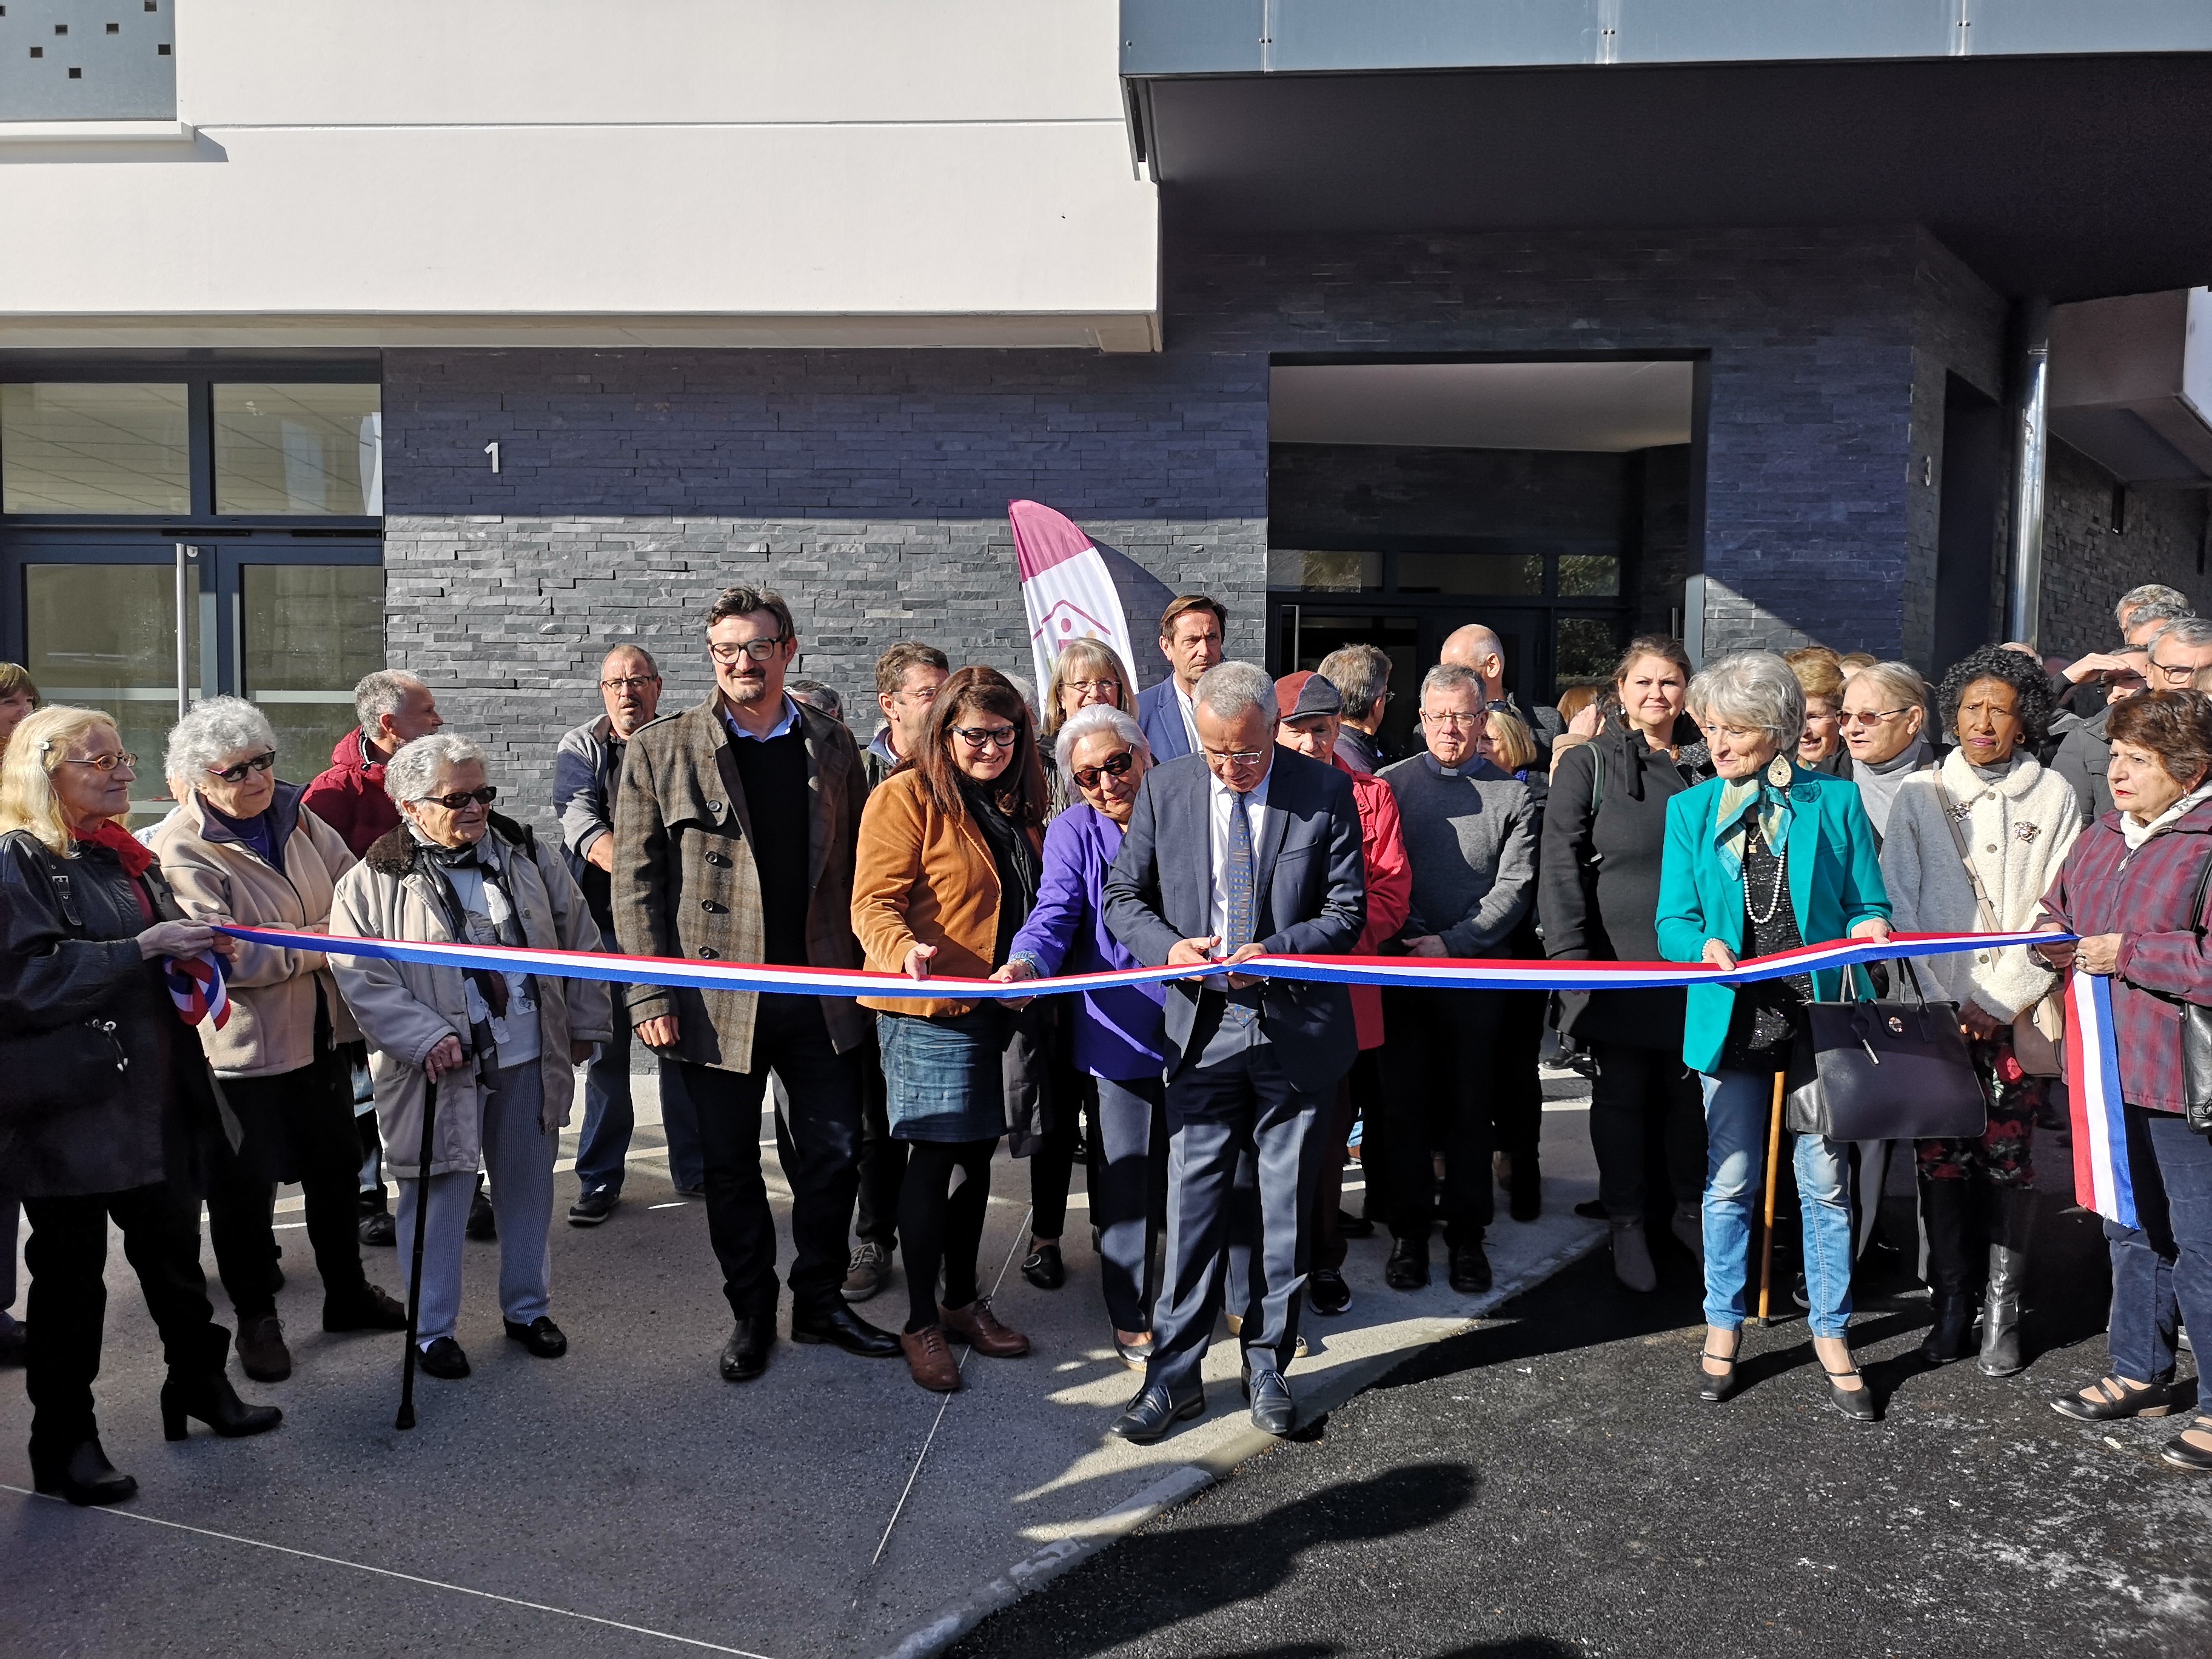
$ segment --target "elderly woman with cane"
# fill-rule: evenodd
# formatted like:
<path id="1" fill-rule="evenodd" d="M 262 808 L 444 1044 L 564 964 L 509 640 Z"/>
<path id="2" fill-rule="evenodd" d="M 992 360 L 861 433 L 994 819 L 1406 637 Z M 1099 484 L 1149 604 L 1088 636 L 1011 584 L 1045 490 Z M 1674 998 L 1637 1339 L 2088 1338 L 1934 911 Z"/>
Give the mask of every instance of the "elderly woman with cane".
<path id="1" fill-rule="evenodd" d="M 31 1222 L 27 1389 L 32 1408 L 29 1458 L 35 1490 L 82 1505 L 118 1503 L 136 1492 L 136 1480 L 110 1466 L 100 1443 L 92 1386 L 100 1369 L 106 1293 L 104 1278 L 111 1222 L 118 1231 L 162 1341 L 169 1372 L 160 1393 L 164 1433 L 179 1441 L 193 1417 L 229 1438 L 274 1429 L 282 1413 L 242 1403 L 224 1373 L 229 1334 L 214 1322 L 200 1261 L 198 1208 L 208 1142 L 237 1136 L 210 1077 L 196 1027 L 182 1023 L 165 978 L 164 960 L 228 952 L 205 923 L 184 919 L 146 850 L 121 828 L 136 771 L 107 714 L 59 706 L 31 715 L 14 732 L 0 775 L 0 1066 L 11 1082 L 0 1101 L 0 1161 Z"/>
<path id="2" fill-rule="evenodd" d="M 1791 760 L 1804 726 L 1804 691 L 1781 658 L 1756 651 L 1720 659 L 1692 680 L 1686 702 L 1705 732 L 1717 776 L 1670 798 L 1656 915 L 1656 941 L 1665 958 L 1733 969 L 1740 960 L 1844 938 L 1887 939 L 1890 913 L 1871 830 L 1855 787 Z M 1780 1083 L 1808 1000 L 1837 987 L 1832 971 L 1741 986 L 1695 984 L 1686 992 L 1684 1061 L 1701 1076 L 1709 1144 L 1703 1231 L 1707 1331 L 1698 1385 L 1700 1398 L 1717 1403 L 1733 1395 L 1746 1297 L 1754 1176 L 1766 1137 L 1779 1134 Z M 1811 1334 L 1837 1408 L 1857 1421 L 1878 1415 L 1848 1347 L 1851 1263 L 1849 1172 L 1843 1144 L 1811 1133 L 1797 1138 L 1795 1163 L 1802 1206 Z"/>
<path id="3" fill-rule="evenodd" d="M 550 1230 L 558 1133 L 569 1120 L 576 1067 L 611 1033 L 606 984 L 483 969 L 419 964 L 332 952 L 340 987 L 370 1045 L 380 1125 L 399 1178 L 398 1239 L 423 1241 L 416 1338 L 422 1370 L 446 1380 L 468 1376 L 470 1364 L 458 1340 L 463 1240 L 480 1153 L 500 1196 L 500 1302 L 507 1335 L 541 1358 L 563 1355 L 568 1340 L 550 1316 Z M 386 763 L 384 785 L 404 817 L 337 883 L 331 933 L 379 939 L 589 951 L 600 948 L 599 934 L 558 848 L 489 809 L 499 792 L 486 782 L 483 751 L 463 737 L 441 732 L 410 741 Z"/>
<path id="4" fill-rule="evenodd" d="M 349 1064 L 341 1047 L 359 1036 L 322 953 L 243 942 L 226 977 L 233 1009 L 225 1026 L 204 1034 L 210 1063 L 241 1126 L 240 1147 L 216 1146 L 208 1197 L 210 1231 L 218 1267 L 240 1322 L 235 1342 L 245 1373 L 258 1381 L 283 1381 L 293 1369 L 276 1307 L 271 1206 L 276 1182 L 296 1180 L 302 1186 L 307 1233 L 325 1290 L 321 1321 L 325 1332 L 403 1330 L 405 1310 L 365 1277 L 356 1219 L 359 1152 Z M 327 932 L 335 883 L 356 861 L 341 837 L 301 804 L 303 787 L 276 781 L 276 737 L 264 713 L 243 700 L 226 696 L 202 700 L 170 732 L 165 769 L 177 806 L 150 842 L 182 906 L 192 917 L 311 933 Z"/>

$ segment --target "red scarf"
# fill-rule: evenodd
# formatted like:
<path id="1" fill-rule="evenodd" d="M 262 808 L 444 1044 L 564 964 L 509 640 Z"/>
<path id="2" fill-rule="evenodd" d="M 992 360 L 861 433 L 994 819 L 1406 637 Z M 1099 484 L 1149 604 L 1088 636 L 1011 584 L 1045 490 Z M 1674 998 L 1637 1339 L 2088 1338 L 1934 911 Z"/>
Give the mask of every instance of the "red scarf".
<path id="1" fill-rule="evenodd" d="M 90 836 L 75 836 L 80 843 L 104 847 L 115 853 L 127 874 L 135 879 L 143 875 L 156 861 L 155 854 L 125 830 L 114 819 L 102 821 L 99 829 Z"/>

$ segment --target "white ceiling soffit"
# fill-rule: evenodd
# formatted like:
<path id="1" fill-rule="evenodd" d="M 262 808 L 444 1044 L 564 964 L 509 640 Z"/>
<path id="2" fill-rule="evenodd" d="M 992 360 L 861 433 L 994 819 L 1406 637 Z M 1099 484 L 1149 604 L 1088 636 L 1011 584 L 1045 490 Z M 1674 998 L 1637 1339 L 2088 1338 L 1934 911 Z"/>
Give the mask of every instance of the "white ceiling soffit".
<path id="1" fill-rule="evenodd" d="M 1271 370 L 1270 440 L 1287 443 L 1620 452 L 1691 441 L 1693 366 L 1690 362 L 1628 362 L 1432 363 L 1276 367 Z"/>

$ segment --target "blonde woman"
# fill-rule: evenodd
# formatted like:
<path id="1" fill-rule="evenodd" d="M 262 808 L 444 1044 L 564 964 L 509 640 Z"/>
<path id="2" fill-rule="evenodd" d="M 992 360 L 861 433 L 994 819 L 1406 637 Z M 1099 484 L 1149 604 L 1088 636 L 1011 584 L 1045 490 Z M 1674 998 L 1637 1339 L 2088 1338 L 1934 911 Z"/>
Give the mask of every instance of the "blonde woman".
<path id="1" fill-rule="evenodd" d="M 1058 732 L 1074 714 L 1087 707 L 1103 706 L 1130 712 L 1133 703 L 1133 686 L 1125 665 L 1111 646 L 1091 637 L 1073 641 L 1060 652 L 1048 684 L 1037 734 L 1040 756 L 1047 779 L 1050 815 L 1056 816 L 1076 799 L 1069 794 L 1055 763 Z"/>
<path id="2" fill-rule="evenodd" d="M 198 1205 L 208 1139 L 238 1133 L 216 1094 L 196 1028 L 180 1022 L 164 979 L 162 960 L 229 952 L 203 922 L 184 921 L 149 851 L 122 829 L 137 772 L 108 714 L 58 706 L 32 714 L 16 727 L 0 770 L 0 1065 L 15 1085 L 0 1105 L 0 1158 L 30 1220 L 27 1391 L 33 1408 L 29 1455 L 36 1489 L 82 1505 L 120 1502 L 136 1492 L 136 1481 L 110 1466 L 100 1444 L 92 1383 L 99 1372 L 106 1297 L 103 1277 L 110 1222 L 118 1229 L 162 1340 L 169 1372 L 160 1393 L 165 1434 L 181 1440 L 192 1417 L 228 1437 L 265 1432 L 281 1420 L 276 1408 L 244 1405 L 223 1372 L 230 1334 L 215 1323 L 199 1261 Z M 31 1094 L 40 1078 L 68 1079 L 45 1100 Z"/>

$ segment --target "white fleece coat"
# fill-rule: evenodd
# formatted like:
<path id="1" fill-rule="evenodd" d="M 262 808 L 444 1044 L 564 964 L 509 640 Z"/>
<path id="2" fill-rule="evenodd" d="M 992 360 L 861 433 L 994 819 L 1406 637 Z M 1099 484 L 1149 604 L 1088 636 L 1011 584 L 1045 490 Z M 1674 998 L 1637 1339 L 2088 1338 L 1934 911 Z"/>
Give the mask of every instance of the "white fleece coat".
<path id="1" fill-rule="evenodd" d="M 1993 786 L 1984 782 L 1955 749 L 1936 772 L 1915 774 L 1899 793 L 1880 857 L 1897 932 L 1988 932 L 1947 823 L 1936 781 L 1968 815 L 1960 826 L 2001 931 L 2025 931 L 2037 925 L 2039 902 L 2055 878 L 2082 825 L 2070 783 L 2025 753 L 2016 753 L 2008 775 Z M 2022 945 L 1992 951 L 1963 952 L 1918 960 L 1915 966 L 1929 990 L 1964 1005 L 1968 999 L 2007 1022 L 2052 990 L 2057 976 L 2033 963 Z"/>

